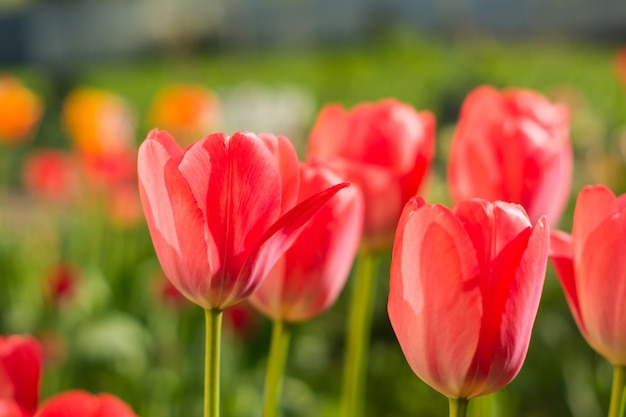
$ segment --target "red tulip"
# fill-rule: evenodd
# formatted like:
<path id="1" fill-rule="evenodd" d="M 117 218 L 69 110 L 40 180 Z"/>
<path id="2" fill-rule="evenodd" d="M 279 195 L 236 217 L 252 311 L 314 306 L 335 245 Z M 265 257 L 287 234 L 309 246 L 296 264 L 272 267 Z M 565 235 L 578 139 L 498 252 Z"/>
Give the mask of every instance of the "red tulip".
<path id="1" fill-rule="evenodd" d="M 435 121 L 431 112 L 417 112 L 410 106 L 392 99 L 387 99 L 374 103 L 362 103 L 348 111 L 337 105 L 329 105 L 322 109 L 311 132 L 308 151 L 308 160 L 319 160 L 331 165 L 343 177 L 359 185 L 364 195 L 365 207 L 365 221 L 363 233 L 363 242 L 365 246 L 373 248 L 387 245 L 392 242 L 394 231 L 404 203 L 417 193 L 433 157 Z"/>
<path id="2" fill-rule="evenodd" d="M 552 232 L 550 258 L 565 292 L 566 298 L 574 318 L 581 332 L 591 347 L 615 365 L 626 366 L 626 256 L 626 194 L 616 197 L 610 190 L 603 186 L 587 186 L 579 194 L 575 208 L 572 235 L 558 231 Z"/>
<path id="3" fill-rule="evenodd" d="M 153 130 L 141 146 L 139 152 L 138 165 L 140 196 L 155 249 L 165 274 L 187 299 L 207 309 L 223 309 L 248 297 L 258 286 L 280 256 L 290 245 L 310 216 L 341 188 L 348 184 L 340 184 L 324 191 L 291 209 L 297 195 L 298 160 L 295 151 L 286 138 L 269 136 L 258 137 L 249 132 L 239 132 L 230 137 L 222 133 L 212 134 L 182 150 L 167 132 Z"/>
<path id="4" fill-rule="evenodd" d="M 68 391 L 57 395 L 50 399 L 44 404 L 36 415 L 36 417 L 136 417 L 136 415 L 128 405 L 113 395 L 107 394 L 101 394 L 95 395 L 82 391 Z"/>
<path id="5" fill-rule="evenodd" d="M 453 200 L 457 203 L 470 198 L 476 197 L 493 201 L 500 200 L 522 204 L 533 223 L 545 214 L 551 224 L 556 225 L 569 197 L 573 165 L 573 159 L 569 135 L 569 115 L 565 107 L 551 103 L 541 95 L 530 90 L 512 89 L 500 92 L 490 87 L 479 87 L 468 96 L 463 104 L 457 128 L 452 139 L 449 162 L 449 184 Z"/>
<path id="6" fill-rule="evenodd" d="M 468 399 L 493 392 L 508 384 L 518 373 L 526 355 L 544 281 L 549 243 L 549 226 L 543 216 L 533 228 L 523 208 L 515 204 L 474 199 L 465 201 L 451 210 L 440 205 L 427 205 L 419 196 L 407 203 L 399 222 L 393 252 L 388 310 L 390 320 L 403 352 L 414 372 L 429 385 L 449 398 Z"/>
<path id="7" fill-rule="evenodd" d="M 320 314 L 333 304 L 347 280 L 360 241 L 364 210 L 362 196 L 358 188 L 352 188 L 332 198 L 319 212 L 315 214 L 293 244 L 277 263 L 259 288 L 250 299 L 253 306 L 274 320 L 293 322 L 308 320 Z M 325 167 L 303 164 L 301 170 L 299 202 L 341 181 L 338 177 Z"/>
<path id="8" fill-rule="evenodd" d="M 7 404 L 12 401 L 23 410 L 26 415 L 34 415 L 38 404 L 39 386 L 43 356 L 42 349 L 36 340 L 28 336 L 13 335 L 6 337 L 0 337 L 0 400 L 6 401 Z"/>

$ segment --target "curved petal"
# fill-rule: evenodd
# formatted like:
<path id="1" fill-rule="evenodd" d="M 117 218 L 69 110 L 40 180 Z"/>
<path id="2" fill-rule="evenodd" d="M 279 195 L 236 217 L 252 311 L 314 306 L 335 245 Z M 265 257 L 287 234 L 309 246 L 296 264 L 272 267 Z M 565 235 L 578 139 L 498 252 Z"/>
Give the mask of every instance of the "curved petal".
<path id="1" fill-rule="evenodd" d="M 528 193 L 532 194 L 529 198 L 530 202 L 528 208 L 529 217 L 533 221 L 543 215 L 547 216 L 549 224 L 556 226 L 559 222 L 562 213 L 569 199 L 573 172 L 573 156 L 571 144 L 569 140 L 556 141 L 559 148 L 544 153 L 543 170 L 539 180 L 535 187 L 530 189 Z"/>
<path id="2" fill-rule="evenodd" d="M 170 136 L 163 132 L 156 138 L 151 136 L 140 146 L 138 158 L 138 175 L 140 196 L 155 250 L 165 274 L 172 282 L 187 298 L 204 307 L 209 307 L 206 300 L 211 276 L 221 265 L 214 240 L 206 226 L 205 218 L 206 214 L 205 205 L 200 201 L 203 186 L 196 176 L 210 171 L 210 162 L 205 154 L 204 165 L 200 164 L 201 157 L 196 154 L 202 151 L 197 142 L 183 154 Z M 189 167 L 189 161 L 196 159 L 191 165 L 205 168 L 192 171 Z M 185 177 L 183 172 L 190 177 L 191 183 Z M 181 163 L 184 172 L 178 170 Z"/>
<path id="3" fill-rule="evenodd" d="M 523 364 L 527 353 L 544 283 L 549 245 L 549 229 L 547 221 L 544 215 L 537 223 L 529 237 L 525 229 L 510 247 L 504 250 L 501 254 L 508 257 L 507 252 L 509 248 L 513 251 L 512 262 L 518 265 L 508 287 L 504 287 L 501 296 L 505 301 L 502 307 L 501 319 L 495 335 L 493 349 L 490 349 L 489 370 L 481 394 L 486 394 L 494 392 L 507 384 L 517 375 Z M 518 259 L 516 252 L 522 250 L 522 259 Z"/>
<path id="4" fill-rule="evenodd" d="M 349 183 L 340 183 L 308 198 L 282 216 L 268 229 L 253 248 L 241 269 L 235 289 L 231 292 L 231 296 L 220 307 L 224 308 L 237 303 L 251 294 L 255 291 L 272 268 L 283 254 L 293 243 L 312 216 L 319 211 L 326 202 L 342 189 L 349 186 Z"/>
<path id="5" fill-rule="evenodd" d="M 250 298 L 251 303 L 257 308 L 274 319 L 291 322 L 308 320 L 321 313 L 333 303 L 347 280 L 359 244 L 363 220 L 363 200 L 358 187 L 351 187 L 335 195 L 309 221 L 293 244 L 272 269 L 261 285 Z M 301 200 L 340 182 L 340 178 L 324 167 L 303 164 L 301 168 L 301 183 L 300 196 Z"/>
<path id="6" fill-rule="evenodd" d="M 349 131 L 350 143 L 349 154 L 343 155 L 347 158 L 360 161 L 366 164 L 385 167 L 397 176 L 405 175 L 414 168 L 416 161 L 416 155 L 423 153 L 432 157 L 434 140 L 434 117 L 428 112 L 418 113 L 412 106 L 394 99 L 384 99 L 376 103 L 363 103 L 354 107 L 350 114 L 350 124 Z"/>
<path id="7" fill-rule="evenodd" d="M 579 263 L 583 260 L 582 255 L 583 247 L 589 236 L 605 219 L 617 213 L 617 200 L 615 195 L 604 185 L 599 185 L 595 186 L 585 186 L 579 193 L 576 203 L 574 214 L 572 233 L 574 241 L 574 253 L 575 267 L 578 271 Z M 578 279 L 583 279 L 583 277 L 578 277 Z"/>
<path id="8" fill-rule="evenodd" d="M 579 329 L 583 335 L 587 334 L 586 327 L 581 315 L 580 302 L 574 269 L 574 244 L 572 236 L 570 234 L 557 230 L 551 231 L 549 256 L 554 269 L 563 289 L 568 304 L 573 317 Z"/>
<path id="9" fill-rule="evenodd" d="M 328 104 L 321 109 L 317 117 L 309 136 L 308 151 L 307 149 L 308 160 L 314 159 L 331 160 L 342 157 L 349 140 L 348 127 L 348 114 L 344 108 L 337 104 Z"/>
<path id="10" fill-rule="evenodd" d="M 206 223 L 218 247 L 221 261 L 220 269 L 214 275 L 211 281 L 211 307 L 222 307 L 230 304 L 232 299 L 241 299 L 240 289 L 251 285 L 241 271 L 247 258 L 260 243 L 265 233 L 279 217 L 281 206 L 281 180 L 276 160 L 264 143 L 250 132 L 235 133 L 226 144 L 217 138 L 202 142 L 202 146 L 211 157 L 212 170 L 208 185 L 209 193 L 206 197 L 207 216 Z"/>
<path id="11" fill-rule="evenodd" d="M 461 118 L 454 134 L 450 147 L 450 154 L 448 164 L 448 172 L 450 192 L 453 201 L 457 204 L 468 199 L 477 197 L 493 201 L 500 199 L 503 181 L 499 163 L 494 151 L 494 147 L 490 145 L 488 138 L 483 137 L 485 128 L 481 126 L 475 126 L 476 122 L 470 118 L 466 120 Z M 468 104 L 464 104 L 463 109 L 470 108 Z M 467 113 L 471 110 L 465 110 L 462 114 Z"/>
<path id="12" fill-rule="evenodd" d="M 393 328 L 406 358 L 414 372 L 429 385 L 450 398 L 459 398 L 463 393 L 465 379 L 479 341 L 480 319 L 482 312 L 477 263 L 475 250 L 462 225 L 449 210 L 441 206 L 424 206 L 421 199 L 412 199 L 406 206 L 399 223 L 393 250 L 388 311 Z"/>
<path id="13" fill-rule="evenodd" d="M 479 284 L 482 297 L 482 312 L 480 338 L 473 363 L 466 382 L 467 398 L 486 393 L 486 390 L 493 388 L 483 385 L 489 382 L 491 370 L 498 372 L 506 372 L 506 367 L 510 367 L 507 358 L 500 358 L 502 363 L 494 363 L 497 353 L 504 351 L 512 353 L 518 340 L 508 340 L 509 345 L 502 346 L 501 334 L 505 311 L 510 300 L 509 296 L 522 258 L 527 248 L 532 230 L 527 215 L 521 206 L 515 204 L 500 202 L 491 203 L 484 200 L 473 199 L 463 202 L 455 208 L 455 212 L 468 234 L 476 251 L 480 269 L 479 276 Z M 496 376 L 491 376 L 495 383 L 504 382 Z M 523 326 L 524 322 L 513 324 Z M 547 258 L 547 242 L 545 249 Z"/>
<path id="14" fill-rule="evenodd" d="M 260 134 L 259 137 L 266 145 L 277 161 L 282 181 L 281 182 L 282 188 L 281 213 L 285 213 L 296 204 L 298 197 L 299 183 L 300 179 L 299 164 L 297 153 L 290 140 L 283 136 L 275 136 L 271 134 Z"/>
<path id="15" fill-rule="evenodd" d="M 591 346 L 615 365 L 626 365 L 626 303 L 626 260 L 624 256 L 626 252 L 626 211 L 608 218 L 596 227 L 582 244 L 581 256 L 583 261 L 577 263 L 576 268 L 580 293 L 585 295 L 581 298 L 580 306 L 583 319 L 587 326 L 587 340 Z"/>

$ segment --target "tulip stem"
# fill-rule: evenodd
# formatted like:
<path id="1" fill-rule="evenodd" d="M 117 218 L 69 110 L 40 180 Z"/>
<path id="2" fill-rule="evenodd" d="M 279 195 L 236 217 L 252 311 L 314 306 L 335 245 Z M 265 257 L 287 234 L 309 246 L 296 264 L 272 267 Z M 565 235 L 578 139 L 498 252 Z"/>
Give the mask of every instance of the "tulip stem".
<path id="1" fill-rule="evenodd" d="M 222 311 L 218 309 L 205 309 L 205 316 L 206 329 L 205 362 L 204 401 L 204 417 L 219 417 L 220 382 L 219 378 L 220 372 L 220 349 L 222 318 Z"/>
<path id="2" fill-rule="evenodd" d="M 290 327 L 281 320 L 275 320 L 273 324 L 271 342 L 266 374 L 263 413 L 263 417 L 274 417 L 278 416 L 283 379 L 288 353 L 291 335 Z"/>
<path id="3" fill-rule="evenodd" d="M 461 398 L 457 399 L 453 398 L 449 398 L 449 417 L 466 417 L 469 400 Z"/>
<path id="4" fill-rule="evenodd" d="M 366 380 L 366 369 L 374 301 L 375 273 L 377 264 L 375 255 L 367 251 L 361 251 L 357 261 L 356 269 L 353 279 L 353 286 L 348 323 L 343 381 L 342 408 L 342 416 L 360 417 L 363 413 L 364 397 L 364 391 Z"/>
<path id="5" fill-rule="evenodd" d="M 615 365 L 614 368 L 613 384 L 612 389 L 609 413 L 608 417 L 620 417 L 624 416 L 624 410 L 625 406 L 624 401 L 624 397 L 626 385 L 626 366 Z"/>

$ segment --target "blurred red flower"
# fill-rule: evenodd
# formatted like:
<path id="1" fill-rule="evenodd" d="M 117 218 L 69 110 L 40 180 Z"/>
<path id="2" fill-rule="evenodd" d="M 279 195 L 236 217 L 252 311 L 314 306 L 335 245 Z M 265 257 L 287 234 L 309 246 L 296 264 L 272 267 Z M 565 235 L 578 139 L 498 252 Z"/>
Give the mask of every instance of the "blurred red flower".
<path id="1" fill-rule="evenodd" d="M 499 91 L 491 87 L 483 86 L 470 93 L 464 101 L 457 127 L 452 140 L 448 167 L 450 192 L 455 203 L 474 197 L 495 201 L 500 200 L 522 204 L 533 223 L 545 214 L 552 225 L 556 226 L 569 197 L 573 170 L 573 157 L 569 134 L 569 112 L 565 107 L 550 102 L 543 96 L 530 90 L 514 89 Z"/>
<path id="2" fill-rule="evenodd" d="M 73 265 L 67 262 L 61 262 L 51 268 L 44 278 L 43 284 L 44 286 L 44 292 L 53 305 L 59 306 L 72 297 L 75 292 L 79 275 L 78 269 Z"/>
<path id="3" fill-rule="evenodd" d="M 77 195 L 79 184 L 79 173 L 75 158 L 70 154 L 62 151 L 50 149 L 39 149 L 28 154 L 24 163 L 22 174 L 22 180 L 27 190 L 34 195 L 48 200 L 59 201 L 66 201 L 74 199 Z"/>
<path id="4" fill-rule="evenodd" d="M 94 395 L 83 391 L 76 390 L 72 391 L 67 391 L 56 395 L 45 402 L 37 413 L 35 417 L 136 417 L 135 413 L 128 405 L 118 398 L 109 394 L 100 394 Z"/>
<path id="5" fill-rule="evenodd" d="M 347 111 L 338 105 L 326 105 L 320 112 L 310 134 L 307 160 L 324 162 L 330 166 L 342 177 L 358 185 L 363 192 L 365 204 L 365 215 L 362 245 L 371 248 L 384 247 L 392 242 L 395 228 L 403 206 L 420 188 L 434 155 L 435 131 L 435 119 L 430 112 L 418 112 L 407 104 L 391 99 L 386 99 L 375 103 L 362 103 Z"/>
<path id="6" fill-rule="evenodd" d="M 5 410 L 14 410 L 14 406 L 7 404 L 12 402 L 20 408 L 24 414 L 31 416 L 35 413 L 38 404 L 40 379 L 42 371 L 43 353 L 40 345 L 36 340 L 29 336 L 10 335 L 5 337 L 0 337 L 0 400 L 5 401 Z"/>

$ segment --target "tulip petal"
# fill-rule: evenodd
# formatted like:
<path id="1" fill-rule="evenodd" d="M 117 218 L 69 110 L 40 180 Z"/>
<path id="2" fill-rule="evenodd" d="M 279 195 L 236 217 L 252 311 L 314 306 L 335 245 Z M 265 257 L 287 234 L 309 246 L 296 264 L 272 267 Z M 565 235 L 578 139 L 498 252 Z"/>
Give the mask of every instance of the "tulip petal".
<path id="1" fill-rule="evenodd" d="M 349 183 L 340 183 L 316 194 L 303 201 L 278 219 L 264 234 L 253 249 L 242 267 L 237 284 L 229 300 L 229 305 L 234 304 L 249 296 L 260 285 L 262 281 L 283 254 L 293 243 L 313 215 L 331 198 L 342 189 L 350 185 Z"/>
<path id="2" fill-rule="evenodd" d="M 0 417 L 29 417 L 30 414 L 27 413 L 22 410 L 17 403 L 13 401 L 0 398 Z"/>
<path id="3" fill-rule="evenodd" d="M 582 255 L 583 245 L 579 243 L 587 242 L 588 237 L 598 226 L 602 222 L 607 218 L 617 212 L 617 204 L 615 195 L 606 187 L 602 185 L 584 187 L 580 192 L 577 199 L 574 214 L 572 234 L 575 243 L 574 248 L 574 257 L 576 264 L 575 269 L 579 268 L 578 262 L 583 260 Z M 585 279 L 585 277 L 578 277 L 578 279 Z"/>
<path id="4" fill-rule="evenodd" d="M 480 339 L 472 367 L 467 377 L 466 386 L 472 389 L 469 397 L 486 393 L 494 388 L 487 385 L 491 368 L 506 373 L 510 367 L 507 358 L 496 358 L 502 351 L 508 352 L 511 344 L 505 344 L 501 334 L 505 310 L 510 301 L 510 294 L 522 257 L 525 253 L 532 230 L 527 216 L 522 207 L 515 204 L 499 202 L 491 203 L 487 201 L 474 199 L 460 203 L 454 210 L 471 239 L 477 255 L 480 268 L 480 286 L 483 313 L 481 321 Z M 494 381 L 505 384 L 509 382 L 498 376 L 494 376 Z M 522 323 L 512 322 L 517 325 Z"/>
<path id="5" fill-rule="evenodd" d="M 277 161 L 281 179 L 282 188 L 281 213 L 285 213 L 295 205 L 298 198 L 298 194 L 300 177 L 299 162 L 297 154 L 290 140 L 283 136 L 276 136 L 269 134 L 260 134 L 259 137 L 266 145 Z"/>
<path id="6" fill-rule="evenodd" d="M 393 252 L 388 309 L 390 320 L 405 356 L 414 372 L 427 383 L 448 397 L 457 398 L 463 395 L 463 384 L 477 347 L 480 330 L 481 302 L 478 277 L 478 264 L 474 247 L 463 226 L 449 210 L 439 205 L 419 207 L 424 201 L 420 199 L 412 199 L 406 206 L 399 223 Z"/>
<path id="7" fill-rule="evenodd" d="M 211 272 L 220 267 L 214 242 L 205 225 L 203 211 L 197 199 L 199 185 L 194 191 L 177 166 L 182 157 L 186 157 L 167 133 L 159 131 L 158 136 L 151 135 L 140 147 L 138 158 L 139 189 L 142 203 L 157 256 L 167 277 L 186 297 L 207 308 L 206 296 Z M 196 152 L 197 146 L 190 148 L 190 156 Z"/>
<path id="8" fill-rule="evenodd" d="M 319 113 L 309 136 L 308 155 L 313 155 L 317 158 L 324 160 L 332 160 L 342 156 L 346 149 L 352 136 L 349 134 L 348 125 L 349 116 L 347 111 L 338 104 L 330 104 L 323 107 Z"/>
<path id="9" fill-rule="evenodd" d="M 580 300 L 576 283 L 574 268 L 574 245 L 572 235 L 558 230 L 551 231 L 549 257 L 563 290 L 572 315 L 578 327 L 583 335 L 587 334 L 586 327 L 581 315 L 580 304 Z"/>
<path id="10" fill-rule="evenodd" d="M 490 349 L 486 349 L 482 352 L 488 354 L 491 358 L 482 358 L 489 362 L 489 370 L 481 394 L 487 394 L 496 391 L 510 382 L 519 372 L 526 356 L 530 341 L 533 324 L 535 320 L 544 283 L 549 245 L 549 227 L 545 216 L 538 221 L 531 234 L 529 229 L 524 230 L 500 254 L 505 263 L 513 269 L 511 279 L 507 286 L 501 285 L 502 293 L 497 296 L 503 299 L 503 304 L 495 303 L 501 318 L 493 340 L 494 346 Z M 516 254 L 521 253 L 521 260 Z"/>
<path id="11" fill-rule="evenodd" d="M 281 180 L 276 161 L 267 147 L 251 133 L 240 132 L 233 135 L 225 148 L 218 142 L 207 141 L 203 145 L 212 158 L 213 173 L 209 180 L 209 190 L 215 190 L 214 194 L 208 195 L 206 202 L 208 215 L 206 220 L 212 236 L 219 245 L 220 257 L 224 262 L 211 284 L 211 292 L 214 296 L 213 301 L 214 307 L 224 307 L 232 303 L 232 298 L 240 299 L 237 289 L 247 287 L 247 277 L 241 274 L 244 264 L 251 253 L 260 243 L 265 232 L 279 218 L 281 201 Z M 237 282 L 241 278 L 246 282 Z"/>
<path id="12" fill-rule="evenodd" d="M 581 261 L 576 266 L 576 273 L 582 278 L 579 282 L 579 290 L 586 295 L 581 301 L 581 310 L 583 319 L 588 325 L 588 343 L 615 365 L 626 365 L 626 303 L 626 263 L 623 258 L 626 251 L 626 213 L 622 212 L 611 217 L 598 225 L 594 231 L 589 234 L 587 240 L 582 244 Z"/>
<path id="13" fill-rule="evenodd" d="M 346 281 L 358 247 L 363 223 L 363 201 L 359 188 L 352 186 L 335 196 L 317 212 L 303 229 L 294 243 L 274 266 L 261 285 L 250 298 L 251 303 L 258 309 L 273 319 L 291 322 L 304 321 L 310 319 L 324 311 L 334 302 Z M 321 166 L 309 164 L 301 164 L 300 199 L 302 200 L 340 181 L 339 177 Z"/>
<path id="14" fill-rule="evenodd" d="M 236 281 L 248 256 L 259 245 L 264 234 L 279 217 L 282 208 L 290 207 L 296 197 L 298 178 L 293 179 L 293 172 L 298 172 L 297 157 L 291 144 L 283 137 L 261 140 L 253 134 L 246 132 L 235 133 L 231 138 L 223 134 L 208 135 L 182 152 L 171 136 L 164 132 L 153 131 L 140 148 L 138 166 L 141 199 L 158 257 L 168 278 L 186 297 L 205 308 L 221 308 L 241 298 L 236 290 L 250 287 L 250 283 Z"/>

